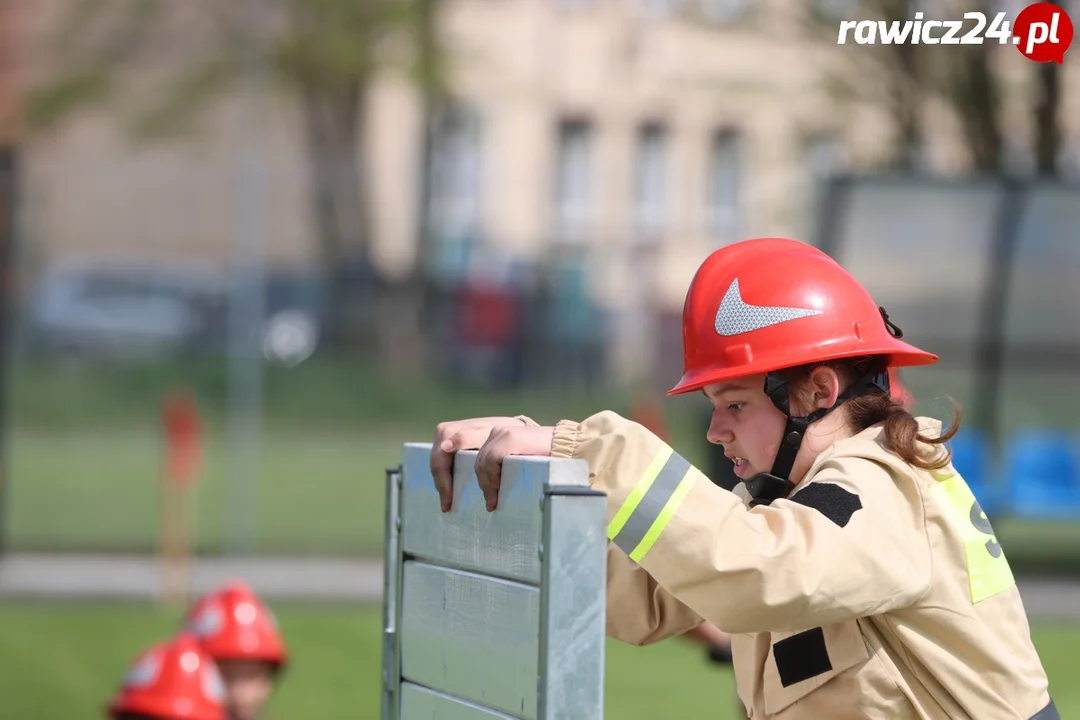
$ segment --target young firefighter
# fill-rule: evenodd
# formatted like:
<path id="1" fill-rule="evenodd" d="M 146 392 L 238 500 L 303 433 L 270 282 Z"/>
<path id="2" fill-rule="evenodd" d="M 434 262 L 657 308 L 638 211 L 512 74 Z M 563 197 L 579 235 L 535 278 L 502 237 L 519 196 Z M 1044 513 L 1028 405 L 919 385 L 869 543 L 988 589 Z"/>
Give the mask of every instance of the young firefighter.
<path id="1" fill-rule="evenodd" d="M 684 635 L 686 639 L 705 645 L 709 662 L 722 666 L 730 665 L 732 661 L 730 636 L 717 628 L 708 621 L 704 621 Z M 708 459 L 710 464 L 708 476 L 713 483 L 725 489 L 732 490 L 739 484 L 739 479 L 734 473 L 734 462 L 725 455 L 723 445 L 709 443 Z M 889 368 L 889 379 L 890 393 L 894 400 L 909 411 L 913 409 L 914 399 L 900 381 L 898 371 L 894 368 Z M 740 703 L 738 717 L 747 717 Z M 667 437 L 649 428 L 663 440 L 667 443 Z M 710 426 L 712 422 L 711 409 L 706 427 Z M 635 421 L 644 424 L 632 416 Z"/>
<path id="2" fill-rule="evenodd" d="M 184 620 L 184 628 L 194 635 L 220 668 L 226 687 L 228 720 L 258 720 L 287 662 L 287 651 L 274 616 L 247 585 L 237 582 L 203 596 L 191 608 Z"/>
<path id="3" fill-rule="evenodd" d="M 214 662 L 201 648 L 195 638 L 182 632 L 168 642 L 155 644 L 139 655 L 126 674 L 119 691 L 107 709 L 107 716 L 115 720 L 226 720 L 224 705 L 224 686 Z"/>
<path id="4" fill-rule="evenodd" d="M 465 420 L 439 425 L 432 454 L 432 469 L 445 511 L 449 509 L 452 452 L 479 447 L 475 471 L 490 511 L 496 507 L 502 459 L 508 455 L 546 455 L 587 460 L 592 486 L 608 496 L 608 635 L 632 644 L 650 644 L 708 621 L 731 634 L 737 690 L 752 719 L 1058 720 L 1009 564 L 975 498 L 952 466 L 944 443 L 957 432 L 959 417 L 945 434 L 938 421 L 914 417 L 889 395 L 888 368 L 936 363 L 937 357 L 902 341 L 900 330 L 853 277 L 824 253 L 793 240 L 770 238 L 740 242 L 715 251 L 700 267 L 688 291 L 683 314 L 684 376 L 669 394 L 703 392 L 714 408 L 708 439 L 723 446 L 742 482 L 733 493 L 716 486 L 655 435 L 611 412 L 540 428 L 524 417 Z"/>

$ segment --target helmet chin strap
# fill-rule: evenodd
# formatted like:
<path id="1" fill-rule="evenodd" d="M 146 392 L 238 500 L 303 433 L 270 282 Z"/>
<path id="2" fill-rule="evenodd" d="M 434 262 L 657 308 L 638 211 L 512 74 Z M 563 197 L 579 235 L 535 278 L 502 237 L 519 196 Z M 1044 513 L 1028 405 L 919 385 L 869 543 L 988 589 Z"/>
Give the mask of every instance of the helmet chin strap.
<path id="1" fill-rule="evenodd" d="M 791 416 L 789 406 L 789 396 L 786 379 L 776 372 L 767 373 L 764 391 L 773 403 L 787 418 L 782 440 L 770 472 L 757 473 L 743 482 L 752 499 L 749 506 L 768 505 L 775 499 L 787 497 L 794 489 L 796 485 L 788 479 L 808 426 L 835 410 L 855 394 L 870 386 L 874 386 L 889 394 L 889 379 L 886 366 L 873 370 L 860 377 L 839 395 L 835 403 L 830 408 L 821 408 L 805 416 Z"/>

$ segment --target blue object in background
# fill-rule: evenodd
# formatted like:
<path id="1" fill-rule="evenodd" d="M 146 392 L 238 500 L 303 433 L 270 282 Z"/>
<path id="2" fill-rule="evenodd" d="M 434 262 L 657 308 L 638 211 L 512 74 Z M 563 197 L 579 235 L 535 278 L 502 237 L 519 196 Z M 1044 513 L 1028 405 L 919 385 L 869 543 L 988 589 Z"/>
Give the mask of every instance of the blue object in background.
<path id="1" fill-rule="evenodd" d="M 964 479 L 987 516 L 993 516 L 1004 508 L 1006 499 L 1004 490 L 996 477 L 993 450 L 990 442 L 986 435 L 977 429 L 964 428 L 948 443 L 952 453 L 952 462 L 955 469 Z"/>
<path id="2" fill-rule="evenodd" d="M 1018 432 L 1008 440 L 1003 465 L 1003 475 L 1007 482 L 1010 508 L 1014 516 L 1027 519 L 1044 519 L 1075 520 L 1080 518 L 1080 451 L 1074 436 L 1059 430 L 1028 429 Z"/>

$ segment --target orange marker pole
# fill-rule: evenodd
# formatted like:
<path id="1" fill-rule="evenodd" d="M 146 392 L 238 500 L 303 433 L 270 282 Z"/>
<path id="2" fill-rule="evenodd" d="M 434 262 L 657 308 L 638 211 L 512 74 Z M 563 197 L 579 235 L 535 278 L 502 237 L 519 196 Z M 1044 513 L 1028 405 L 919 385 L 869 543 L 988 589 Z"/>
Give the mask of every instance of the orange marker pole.
<path id="1" fill-rule="evenodd" d="M 195 516 L 195 491 L 200 474 L 202 453 L 199 416 L 194 400 L 187 392 L 172 393 L 165 401 L 162 417 L 163 437 L 162 489 L 160 554 L 162 570 L 162 599 L 168 604 L 180 604 L 187 600 L 190 581 L 190 562 Z"/>

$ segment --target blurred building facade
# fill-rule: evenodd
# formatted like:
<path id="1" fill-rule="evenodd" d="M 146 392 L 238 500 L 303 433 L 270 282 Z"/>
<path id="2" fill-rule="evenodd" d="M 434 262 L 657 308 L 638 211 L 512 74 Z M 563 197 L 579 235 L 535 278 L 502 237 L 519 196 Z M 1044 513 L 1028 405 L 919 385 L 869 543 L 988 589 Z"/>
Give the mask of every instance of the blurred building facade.
<path id="1" fill-rule="evenodd" d="M 590 291 L 599 307 L 620 312 L 622 372 L 633 376 L 650 332 L 633 328 L 651 312 L 677 313 L 692 272 L 707 253 L 740 237 L 773 234 L 811 237 L 817 183 L 836 170 L 871 168 L 891 154 L 896 131 L 884 103 L 836 91 L 844 76 L 868 72 L 858 57 L 865 47 L 837 47 L 834 26 L 851 13 L 852 3 L 823 0 L 447 0 L 441 20 L 454 106 L 441 115 L 430 159 L 425 157 L 421 108 L 415 89 L 402 77 L 383 77 L 374 89 L 366 125 L 375 261 L 384 273 L 401 276 L 421 262 L 435 263 L 449 247 L 476 244 L 525 261 L 557 253 L 586 257 Z M 236 220 L 234 145 L 245 129 L 233 99 L 227 98 L 195 136 L 167 144 L 135 146 L 110 110 L 79 116 L 60 136 L 29 146 L 26 232 L 36 262 L 82 254 L 147 254 L 227 263 Z M 318 249 L 309 204 L 309 170 L 296 106 L 282 95 L 267 118 L 266 163 L 270 178 L 267 260 L 274 265 L 316 266 Z M 940 120 L 924 152 L 927 168 L 942 175 L 965 169 L 958 126 L 930 102 L 925 113 Z M 60 0 L 23 5 L 37 35 L 54 23 Z M 1015 81 L 1017 103 L 1024 101 L 1031 66 L 1016 53 L 1000 69 Z M 431 258 L 421 258 L 420 227 L 430 228 Z M 1069 92 L 1063 111 L 1077 125 L 1076 92 Z M 1020 143 L 1031 129 L 1017 112 L 1013 133 Z M 1068 68 L 1067 87 L 1080 87 L 1077 69 Z"/>

